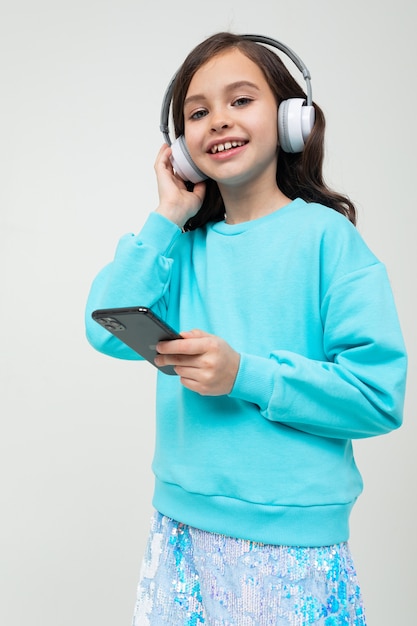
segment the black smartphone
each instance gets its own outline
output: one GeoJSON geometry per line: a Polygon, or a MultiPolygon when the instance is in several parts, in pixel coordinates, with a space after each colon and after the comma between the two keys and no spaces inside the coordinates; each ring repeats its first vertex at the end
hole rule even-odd
{"type": "MultiPolygon", "coordinates": [[[[154,358],[157,354],[156,345],[159,341],[177,339],[182,339],[181,335],[173,329],[147,307],[139,306],[134,307],[104,309],[93,311],[92,316],[94,320],[119,339],[156,367],[154,362],[154,358]]],[[[157,368],[163,372],[170,375],[175,375],[174,367],[169,365],[157,368]]]]}

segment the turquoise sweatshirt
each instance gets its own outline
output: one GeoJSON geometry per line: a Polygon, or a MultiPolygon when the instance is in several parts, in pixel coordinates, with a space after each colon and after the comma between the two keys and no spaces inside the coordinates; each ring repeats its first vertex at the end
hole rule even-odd
{"type": "Polygon", "coordinates": [[[116,306],[149,306],[178,331],[196,328],[221,336],[241,355],[239,371],[229,396],[205,397],[184,388],[178,377],[157,373],[156,444],[153,466],[155,477],[154,507],[165,515],[204,530],[265,543],[308,546],[327,545],[347,540],[349,514],[363,486],[354,458],[351,440],[387,433],[401,424],[405,384],[406,354],[386,270],[347,219],[334,210],[298,199],[266,217],[232,226],[220,221],[186,234],[158,213],[151,213],[140,234],[122,237],[113,261],[100,272],[92,286],[86,313],[87,336],[93,347],[106,354],[125,359],[139,359],[138,355],[90,319],[91,310],[116,306]]]}

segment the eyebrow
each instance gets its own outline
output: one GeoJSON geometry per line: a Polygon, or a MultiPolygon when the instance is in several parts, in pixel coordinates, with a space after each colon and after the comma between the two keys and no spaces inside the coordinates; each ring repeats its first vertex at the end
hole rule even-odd
{"type": "MultiPolygon", "coordinates": [[[[226,86],[226,91],[229,92],[245,87],[249,87],[258,91],[259,91],[259,87],[255,84],[250,81],[245,80],[241,80],[230,84],[226,86]]],[[[204,100],[207,98],[202,94],[196,94],[190,96],[185,99],[184,103],[184,107],[193,102],[198,101],[204,100]]]]}

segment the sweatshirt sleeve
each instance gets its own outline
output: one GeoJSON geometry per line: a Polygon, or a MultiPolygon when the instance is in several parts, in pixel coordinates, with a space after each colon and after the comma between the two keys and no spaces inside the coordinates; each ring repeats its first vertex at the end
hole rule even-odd
{"type": "Polygon", "coordinates": [[[314,435],[336,438],[360,438],[383,434],[400,426],[402,419],[406,372],[406,353],[389,282],[384,266],[380,262],[340,278],[331,286],[322,301],[323,347],[327,359],[317,360],[285,350],[272,352],[267,358],[242,353],[239,372],[230,396],[258,404],[262,417],[314,435]]]}
{"type": "Polygon", "coordinates": [[[99,351],[111,356],[126,359],[141,359],[139,355],[103,328],[90,317],[93,310],[116,307],[148,306],[163,318],[166,310],[173,261],[169,256],[170,250],[182,232],[176,225],[157,213],[151,213],[138,235],[128,234],[120,239],[113,261],[103,268],[92,283],[85,312],[86,335],[91,345],[99,351]]]}

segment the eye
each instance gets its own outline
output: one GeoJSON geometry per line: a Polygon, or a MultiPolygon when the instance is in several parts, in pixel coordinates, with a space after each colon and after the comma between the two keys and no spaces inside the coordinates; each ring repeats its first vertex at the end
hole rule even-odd
{"type": "Polygon", "coordinates": [[[200,109],[189,115],[190,119],[195,120],[197,120],[203,118],[206,114],[207,116],[207,111],[204,109],[200,109]]]}
{"type": "Polygon", "coordinates": [[[238,107],[244,106],[252,102],[252,99],[248,97],[239,97],[233,101],[232,105],[238,107]]]}

